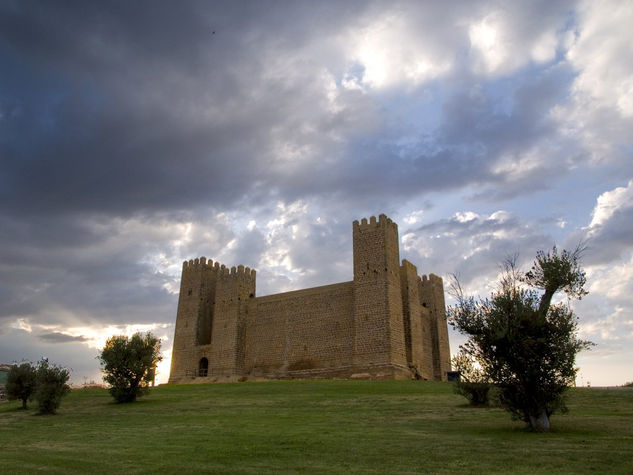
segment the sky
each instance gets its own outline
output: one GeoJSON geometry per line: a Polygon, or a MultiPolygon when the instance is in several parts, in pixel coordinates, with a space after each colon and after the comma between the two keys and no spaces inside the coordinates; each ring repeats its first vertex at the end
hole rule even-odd
{"type": "MultiPolygon", "coordinates": [[[[538,250],[588,245],[583,257],[589,296],[571,303],[579,319],[579,335],[597,345],[578,356],[578,385],[620,385],[633,380],[633,38],[633,1],[414,1],[90,2],[0,0],[0,362],[48,359],[71,369],[74,384],[101,380],[97,355],[108,336],[149,330],[161,338],[164,359],[159,368],[159,382],[168,378],[182,261],[203,256],[230,266],[241,264],[257,269],[257,296],[352,280],[352,220],[384,213],[399,224],[400,256],[416,264],[420,273],[457,274],[467,294],[489,296],[504,258],[517,253],[519,265],[528,269],[538,250]]],[[[450,330],[451,351],[456,352],[464,337],[450,330]]]]}

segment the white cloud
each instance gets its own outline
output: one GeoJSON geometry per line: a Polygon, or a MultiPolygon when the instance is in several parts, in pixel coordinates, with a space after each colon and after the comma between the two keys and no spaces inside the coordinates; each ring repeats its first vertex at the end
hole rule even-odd
{"type": "Polygon", "coordinates": [[[543,156],[536,150],[528,150],[516,155],[501,157],[493,166],[491,172],[496,175],[502,176],[507,180],[511,182],[517,182],[530,177],[537,173],[541,172],[546,164],[543,156]]]}
{"type": "Polygon", "coordinates": [[[608,305],[603,309],[599,315],[592,314],[586,311],[587,307],[577,304],[574,306],[581,318],[581,322],[579,326],[579,331],[580,337],[596,343],[598,347],[603,346],[608,346],[610,342],[617,341],[629,345],[633,342],[633,317],[630,311],[630,306],[625,307],[618,305],[613,306],[608,305]]]}
{"type": "Polygon", "coordinates": [[[586,95],[598,105],[615,108],[624,117],[633,117],[633,51],[630,30],[633,23],[633,2],[616,0],[608,1],[600,1],[586,0],[579,9],[579,21],[577,38],[567,53],[567,57],[579,74],[574,83],[574,93],[581,95],[586,95]]]}
{"type": "MultiPolygon", "coordinates": [[[[580,335],[598,344],[589,356],[582,358],[588,362],[587,366],[595,365],[598,358],[618,359],[618,354],[629,352],[633,341],[633,315],[630,311],[633,307],[633,238],[631,220],[633,216],[633,181],[629,181],[627,186],[617,187],[598,196],[591,217],[591,222],[583,231],[588,240],[588,249],[585,256],[586,266],[588,296],[581,301],[574,302],[573,306],[580,319],[580,335]]],[[[617,364],[604,362],[605,367],[617,364]]]]}
{"type": "Polygon", "coordinates": [[[32,332],[32,327],[28,320],[24,318],[18,318],[16,321],[9,325],[10,329],[11,328],[22,330],[27,332],[30,333],[32,332]]]}
{"type": "Polygon", "coordinates": [[[633,180],[631,180],[626,187],[618,187],[610,191],[605,192],[597,198],[597,203],[592,213],[592,219],[589,228],[590,235],[595,234],[597,228],[606,224],[616,211],[620,209],[633,207],[633,180]]]}
{"type": "Polygon", "coordinates": [[[530,262],[536,250],[551,248],[551,240],[540,233],[538,227],[532,223],[520,221],[516,215],[504,210],[498,210],[489,214],[467,211],[457,212],[450,218],[429,223],[407,232],[402,237],[402,256],[417,265],[421,273],[433,273],[446,276],[453,273],[457,275],[467,294],[476,295],[487,295],[494,286],[499,274],[499,265],[505,258],[518,252],[523,260],[519,264],[530,262]]]}
{"type": "Polygon", "coordinates": [[[501,66],[510,67],[510,65],[503,65],[508,59],[511,48],[509,41],[505,34],[505,30],[503,20],[500,13],[492,13],[475,23],[471,24],[468,31],[472,49],[474,50],[475,63],[474,68],[477,72],[490,73],[495,72],[501,68],[501,66]]]}
{"type": "Polygon", "coordinates": [[[538,38],[531,51],[531,56],[534,61],[539,63],[551,61],[555,58],[556,52],[559,42],[559,40],[553,31],[547,31],[538,38]]]}
{"type": "Polygon", "coordinates": [[[470,57],[473,69],[476,73],[484,75],[502,75],[511,73],[531,62],[542,63],[554,60],[562,39],[559,33],[564,17],[548,16],[542,16],[538,10],[532,10],[532,6],[528,3],[505,4],[503,9],[485,10],[483,14],[469,20],[467,27],[470,44],[470,57]]]}
{"type": "Polygon", "coordinates": [[[633,1],[594,1],[583,1],[577,12],[576,34],[568,36],[567,62],[576,74],[567,100],[556,105],[551,109],[551,116],[559,125],[559,132],[570,139],[570,143],[579,146],[575,153],[594,166],[614,165],[624,167],[631,173],[631,131],[633,127],[633,49],[631,45],[630,26],[633,22],[633,1]]]}
{"type": "Polygon", "coordinates": [[[351,30],[343,41],[349,67],[343,79],[343,86],[349,89],[382,88],[402,84],[418,85],[446,74],[452,69],[451,56],[440,55],[436,44],[425,36],[424,29],[413,23],[411,18],[401,13],[391,13],[373,18],[363,27],[351,30]]]}
{"type": "Polygon", "coordinates": [[[417,223],[420,222],[422,217],[424,213],[424,210],[415,210],[417,211],[413,211],[404,217],[404,222],[409,225],[412,225],[417,223]]]}
{"type": "Polygon", "coordinates": [[[606,265],[612,266],[614,262],[619,262],[633,251],[633,180],[630,180],[626,186],[621,186],[604,192],[597,197],[596,202],[591,214],[591,220],[588,226],[573,234],[573,239],[583,239],[587,241],[588,249],[586,257],[587,264],[595,266],[606,265]]]}
{"type": "Polygon", "coordinates": [[[628,308],[633,308],[633,255],[628,259],[616,264],[591,266],[587,267],[587,274],[590,293],[595,293],[617,302],[617,305],[622,306],[626,303],[628,308]]]}

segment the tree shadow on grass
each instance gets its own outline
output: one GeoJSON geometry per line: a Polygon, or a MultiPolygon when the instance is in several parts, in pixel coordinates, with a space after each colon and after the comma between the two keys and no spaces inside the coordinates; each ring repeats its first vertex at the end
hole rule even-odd
{"type": "Polygon", "coordinates": [[[18,413],[20,412],[25,413],[31,410],[31,407],[23,408],[21,404],[14,407],[4,407],[0,406],[0,414],[3,413],[18,413]]]}

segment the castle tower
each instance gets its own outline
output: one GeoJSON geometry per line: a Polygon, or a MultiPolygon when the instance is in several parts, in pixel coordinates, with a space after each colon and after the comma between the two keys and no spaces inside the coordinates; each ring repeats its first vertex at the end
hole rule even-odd
{"type": "Polygon", "coordinates": [[[201,257],[184,263],[181,281],[169,383],[179,382],[192,377],[223,376],[232,376],[240,373],[244,351],[244,328],[250,302],[255,296],[255,271],[242,266],[234,267],[230,270],[224,266],[201,257]]]}
{"type": "Polygon", "coordinates": [[[382,213],[377,221],[375,217],[353,222],[354,287],[353,292],[354,300],[353,304],[354,320],[353,364],[357,371],[391,373],[391,377],[405,376],[409,373],[406,353],[399,262],[398,226],[382,213]]]}
{"type": "Polygon", "coordinates": [[[214,267],[211,259],[207,262],[205,256],[194,260],[185,261],[183,265],[175,331],[169,383],[174,382],[189,375],[197,369],[189,362],[197,360],[198,346],[210,344],[211,328],[213,317],[213,303],[218,268],[214,267]]]}
{"type": "Polygon", "coordinates": [[[429,274],[429,276],[423,276],[419,284],[419,291],[422,305],[428,309],[430,318],[429,320],[430,324],[432,344],[433,379],[443,381],[447,381],[447,371],[450,371],[450,354],[446,316],[443,283],[442,278],[434,274],[429,274]]]}
{"type": "Polygon", "coordinates": [[[230,270],[222,266],[217,280],[213,327],[212,331],[214,335],[211,342],[211,350],[209,356],[209,375],[220,376],[232,376],[241,374],[243,369],[246,321],[249,315],[250,304],[255,295],[255,289],[256,271],[241,265],[230,270]]]}
{"type": "Polygon", "coordinates": [[[420,294],[420,283],[421,279],[418,275],[416,266],[404,259],[400,268],[406,350],[407,354],[407,362],[417,377],[425,379],[433,379],[433,362],[431,326],[429,310],[422,305],[420,294]]]}

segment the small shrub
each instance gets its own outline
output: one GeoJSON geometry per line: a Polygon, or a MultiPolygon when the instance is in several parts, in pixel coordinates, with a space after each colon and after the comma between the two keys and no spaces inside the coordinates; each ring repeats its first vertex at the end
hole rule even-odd
{"type": "Polygon", "coordinates": [[[50,365],[46,359],[42,359],[38,364],[36,372],[36,385],[35,396],[38,406],[38,410],[40,414],[54,414],[60,405],[62,397],[70,391],[70,387],[66,384],[70,375],[68,369],[55,365],[50,365]]]}
{"type": "Polygon", "coordinates": [[[465,397],[469,401],[471,406],[485,406],[489,405],[489,394],[492,387],[491,383],[472,382],[459,380],[455,382],[455,392],[465,397]]]}
{"type": "Polygon", "coordinates": [[[471,357],[462,350],[452,359],[452,365],[456,370],[460,372],[460,377],[454,384],[454,389],[455,393],[464,396],[469,402],[471,406],[485,406],[489,405],[489,396],[492,385],[491,381],[485,376],[485,372],[481,369],[471,357]]]}

